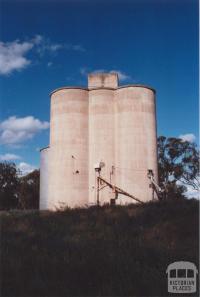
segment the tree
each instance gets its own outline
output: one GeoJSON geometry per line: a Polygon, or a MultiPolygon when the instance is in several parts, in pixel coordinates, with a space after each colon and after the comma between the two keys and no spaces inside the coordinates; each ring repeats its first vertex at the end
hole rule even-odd
{"type": "Polygon", "coordinates": [[[180,195],[186,191],[186,186],[192,186],[196,190],[198,190],[200,185],[199,178],[199,161],[198,157],[199,153],[196,144],[177,138],[167,138],[161,135],[158,139],[158,152],[159,174],[159,181],[160,185],[165,187],[169,195],[173,193],[180,195]]]}
{"type": "Polygon", "coordinates": [[[19,204],[20,208],[25,209],[38,209],[39,207],[39,180],[40,174],[39,170],[34,170],[34,171],[20,178],[20,185],[19,204]]]}
{"type": "Polygon", "coordinates": [[[18,206],[19,190],[19,171],[14,163],[2,162],[0,162],[0,210],[8,210],[19,207],[18,206]]]}

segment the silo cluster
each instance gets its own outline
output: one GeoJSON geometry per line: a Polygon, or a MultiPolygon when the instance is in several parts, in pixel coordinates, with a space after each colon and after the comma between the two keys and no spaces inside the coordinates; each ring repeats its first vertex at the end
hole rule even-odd
{"type": "MultiPolygon", "coordinates": [[[[133,195],[142,201],[152,200],[152,190],[149,185],[147,174],[148,169],[152,170],[157,181],[157,155],[156,134],[155,89],[141,85],[118,86],[118,77],[116,73],[97,73],[88,75],[88,88],[74,87],[66,87],[55,90],[51,94],[50,140],[50,144],[48,148],[41,150],[40,209],[54,209],[67,206],[72,207],[79,207],[96,204],[97,190],[97,174],[94,169],[96,164],[100,162],[105,165],[101,168],[101,176],[114,185],[133,195]]],[[[100,204],[109,203],[114,194],[112,188],[103,187],[99,193],[100,204]]],[[[116,203],[123,204],[134,202],[131,198],[119,195],[116,203]]]]}

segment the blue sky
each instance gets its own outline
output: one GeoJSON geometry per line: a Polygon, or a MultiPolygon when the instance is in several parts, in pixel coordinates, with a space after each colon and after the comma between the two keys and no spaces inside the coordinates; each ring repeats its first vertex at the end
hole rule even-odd
{"type": "Polygon", "coordinates": [[[16,0],[0,0],[0,7],[0,114],[0,158],[13,160],[20,164],[21,169],[27,171],[31,168],[39,166],[39,149],[49,144],[49,131],[48,127],[50,107],[49,93],[56,88],[69,85],[79,85],[86,86],[87,82],[86,73],[101,69],[107,71],[118,70],[121,78],[120,84],[136,83],[149,85],[155,88],[157,92],[157,107],[158,135],[173,136],[187,135],[192,140],[198,136],[198,0],[125,0],[107,1],[93,0],[71,1],[59,0],[55,1],[49,0],[22,1],[16,0]]]}

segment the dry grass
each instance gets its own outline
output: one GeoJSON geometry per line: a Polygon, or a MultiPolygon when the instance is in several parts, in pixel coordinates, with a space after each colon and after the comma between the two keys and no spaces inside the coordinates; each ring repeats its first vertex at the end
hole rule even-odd
{"type": "Polygon", "coordinates": [[[107,206],[100,208],[93,207],[82,209],[68,209],[56,212],[5,212],[1,214],[1,296],[117,296],[167,296],[166,266],[173,261],[186,260],[198,264],[198,200],[182,200],[149,203],[142,205],[118,206],[111,208],[107,206]]]}

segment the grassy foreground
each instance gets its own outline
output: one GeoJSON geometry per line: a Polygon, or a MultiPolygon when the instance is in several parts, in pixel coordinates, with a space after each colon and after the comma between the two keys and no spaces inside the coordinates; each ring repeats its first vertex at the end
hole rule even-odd
{"type": "Polygon", "coordinates": [[[181,260],[193,262],[198,265],[198,201],[193,200],[183,200],[149,203],[142,205],[116,206],[111,208],[107,206],[100,208],[71,209],[55,212],[8,212],[1,215],[1,296],[116,296],[168,296],[167,289],[166,267],[172,262],[181,260]]]}

